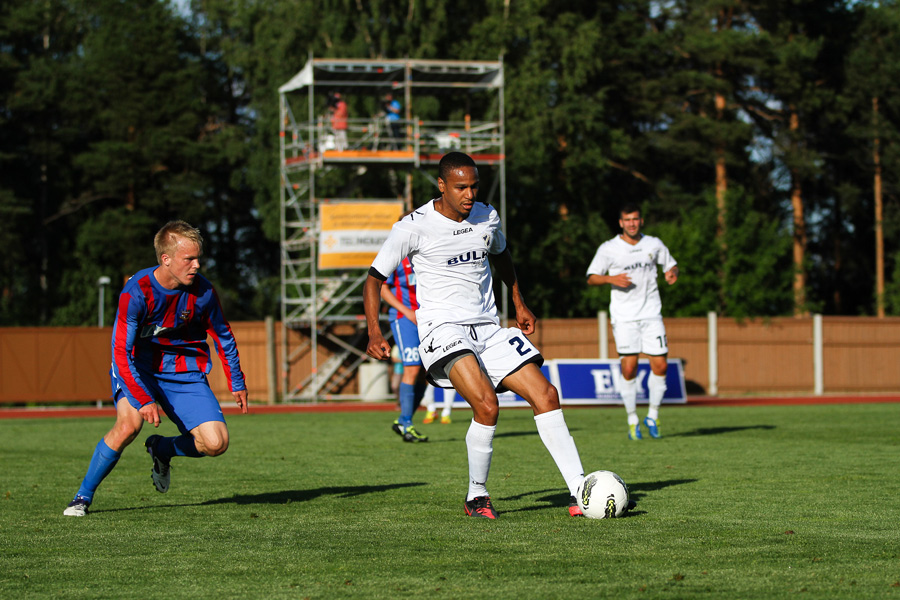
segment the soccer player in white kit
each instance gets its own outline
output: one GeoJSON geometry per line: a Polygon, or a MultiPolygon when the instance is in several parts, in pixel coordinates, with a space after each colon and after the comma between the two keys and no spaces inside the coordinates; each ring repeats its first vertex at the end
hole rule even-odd
{"type": "Polygon", "coordinates": [[[382,335],[378,319],[381,285],[404,257],[409,256],[417,276],[417,317],[420,339],[420,355],[431,383],[442,388],[454,388],[472,406],[473,418],[466,436],[469,470],[469,488],[463,505],[468,516],[494,519],[498,518],[486,486],[492,457],[492,445],[499,414],[497,391],[508,389],[523,397],[532,407],[539,435],[557,465],[570,492],[569,515],[584,516],[575,500],[576,488],[584,480],[583,466],[560,407],[557,389],[541,374],[542,355],[526,336],[534,332],[536,319],[524,303],[496,209],[476,201],[479,182],[478,169],[469,155],[452,151],[440,160],[438,186],[442,195],[409,214],[396,224],[372,264],[363,292],[369,339],[367,354],[381,360],[390,360],[390,347],[382,335]],[[501,328],[493,294],[490,263],[510,290],[515,309],[517,327],[501,328]]]}
{"type": "Polygon", "coordinates": [[[639,418],[636,411],[638,356],[641,351],[649,357],[651,372],[648,379],[649,407],[644,423],[652,437],[659,438],[659,408],[666,389],[667,357],[668,352],[666,334],[661,313],[661,302],[657,282],[657,268],[661,265],[667,283],[672,286],[677,280],[679,272],[676,262],[660,239],[640,232],[643,223],[640,207],[633,203],[627,203],[621,208],[619,224],[623,232],[599,247],[587,271],[587,284],[592,285],[610,284],[612,288],[610,305],[611,321],[621,367],[620,392],[628,417],[628,435],[631,440],[642,440],[639,418]]]}

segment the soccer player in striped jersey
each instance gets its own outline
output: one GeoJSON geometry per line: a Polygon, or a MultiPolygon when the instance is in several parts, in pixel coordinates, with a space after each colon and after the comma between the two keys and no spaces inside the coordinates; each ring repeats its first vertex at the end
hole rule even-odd
{"type": "Polygon", "coordinates": [[[170,480],[170,461],[174,456],[199,457],[221,455],[229,446],[229,435],[220,406],[206,379],[212,365],[207,335],[213,339],[233,397],[243,413],[249,410],[248,397],[235,340],[216,293],[209,281],[198,273],[203,241],[199,231],[183,221],[172,221],[161,228],[153,240],[159,265],[138,271],[125,285],[119,297],[112,338],[111,384],[117,415],[115,425],[98,443],[80,488],[64,512],[65,516],[83,516],[87,513],[97,487],[112,470],[124,449],[137,438],[145,422],[160,426],[160,407],[179,430],[182,435],[169,437],[151,434],[144,443],[152,461],[151,478],[158,492],[168,492],[170,480]]]}
{"type": "Polygon", "coordinates": [[[440,160],[438,185],[441,196],[418,208],[395,224],[371,266],[363,291],[369,338],[367,353],[376,359],[389,360],[391,350],[380,330],[378,318],[382,284],[403,259],[408,256],[416,272],[418,311],[419,350],[429,381],[441,388],[454,388],[472,406],[473,418],[466,436],[469,470],[469,488],[463,505],[467,516],[493,519],[498,518],[486,486],[493,452],[492,444],[499,414],[498,390],[509,389],[523,397],[531,406],[539,435],[556,463],[570,492],[569,515],[584,516],[574,499],[577,486],[584,480],[584,472],[576,446],[560,409],[558,392],[539,370],[544,358],[526,336],[534,332],[536,319],[523,300],[496,209],[476,201],[479,183],[478,170],[471,156],[453,151],[440,160]],[[517,327],[501,328],[493,293],[490,263],[511,291],[517,327]]]}
{"type": "Polygon", "coordinates": [[[639,205],[627,202],[621,209],[619,224],[623,232],[599,247],[587,271],[587,284],[592,285],[612,285],[610,306],[611,320],[622,376],[619,382],[620,392],[627,414],[629,440],[642,440],[642,434],[636,408],[638,357],[641,352],[648,354],[651,371],[648,378],[649,408],[644,424],[652,438],[659,438],[659,408],[666,390],[667,358],[668,351],[666,333],[661,314],[661,302],[657,282],[658,267],[662,267],[666,281],[670,286],[677,281],[679,272],[677,263],[661,239],[641,233],[643,222],[639,205]]]}
{"type": "Polygon", "coordinates": [[[419,339],[415,312],[419,307],[416,297],[416,289],[415,274],[408,258],[404,258],[381,287],[381,297],[388,304],[390,323],[393,335],[400,352],[400,359],[403,365],[403,372],[399,388],[400,415],[391,428],[407,442],[426,442],[428,438],[417,431],[412,422],[413,417],[423,398],[427,384],[424,375],[418,349],[419,339]]]}

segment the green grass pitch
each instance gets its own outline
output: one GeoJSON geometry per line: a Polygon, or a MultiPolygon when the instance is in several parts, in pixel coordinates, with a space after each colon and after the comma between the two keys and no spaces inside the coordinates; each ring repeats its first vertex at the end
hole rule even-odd
{"type": "MultiPolygon", "coordinates": [[[[0,420],[0,597],[13,598],[671,598],[900,598],[900,404],[846,404],[815,406],[662,407],[662,440],[627,441],[624,411],[619,408],[568,408],[565,413],[586,470],[613,469],[628,483],[638,509],[624,519],[606,520],[570,519],[563,481],[538,437],[529,411],[502,409],[488,486],[501,517],[496,521],[466,518],[461,507],[468,480],[464,440],[470,412],[456,409],[453,424],[420,426],[431,442],[405,445],[391,430],[392,412],[230,415],[231,447],[221,458],[175,459],[169,494],[156,493],[149,478],[150,460],[141,444],[152,428],[145,429],[100,488],[87,518],[63,517],[62,511],[78,487],[94,447],[113,419],[0,420]]],[[[171,436],[176,430],[166,421],[158,431],[171,436]]]]}

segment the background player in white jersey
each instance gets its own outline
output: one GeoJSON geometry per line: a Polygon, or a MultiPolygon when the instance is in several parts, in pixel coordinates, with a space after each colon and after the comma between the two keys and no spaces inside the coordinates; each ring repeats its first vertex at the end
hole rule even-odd
{"type": "Polygon", "coordinates": [[[526,336],[534,331],[536,319],[523,300],[496,210],[476,201],[479,180],[477,167],[469,155],[453,151],[440,160],[438,184],[441,196],[418,208],[395,225],[372,265],[363,292],[369,334],[368,355],[389,361],[390,349],[381,332],[378,319],[381,285],[406,255],[415,267],[419,308],[416,314],[420,339],[420,354],[430,382],[442,388],[454,387],[473,409],[473,418],[466,436],[469,467],[469,488],[464,505],[468,516],[495,519],[497,515],[486,487],[492,455],[492,444],[499,413],[498,389],[509,389],[523,397],[533,409],[538,432],[563,476],[570,493],[569,515],[583,516],[573,496],[585,476],[579,456],[560,409],[557,391],[538,368],[544,359],[526,336]],[[489,260],[511,291],[518,327],[501,328],[494,298],[489,260]]]}
{"type": "Polygon", "coordinates": [[[649,409],[644,424],[652,437],[659,438],[659,408],[666,389],[667,355],[668,351],[665,329],[661,314],[661,303],[657,282],[657,266],[663,267],[665,280],[670,286],[677,281],[679,271],[676,262],[660,239],[640,233],[643,223],[640,207],[629,202],[621,208],[619,224],[623,232],[599,247],[587,271],[587,284],[592,285],[610,284],[612,288],[610,305],[611,321],[621,368],[620,393],[628,415],[629,439],[642,440],[639,418],[636,411],[638,356],[641,352],[648,355],[651,371],[648,379],[649,409]]]}

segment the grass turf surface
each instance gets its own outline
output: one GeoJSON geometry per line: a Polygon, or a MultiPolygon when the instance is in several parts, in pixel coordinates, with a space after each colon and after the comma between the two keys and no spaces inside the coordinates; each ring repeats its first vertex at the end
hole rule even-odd
{"type": "MultiPolygon", "coordinates": [[[[170,493],[157,494],[149,479],[150,461],[142,445],[148,426],[99,489],[87,518],[63,517],[62,511],[78,487],[94,447],[113,419],[47,419],[0,421],[0,593],[4,597],[103,598],[391,598],[417,596],[436,598],[881,598],[900,597],[900,477],[900,445],[892,423],[900,422],[900,404],[848,404],[820,406],[710,407],[662,407],[662,439],[628,442],[621,408],[570,408],[565,413],[586,470],[610,469],[623,476],[639,506],[627,518],[608,520],[573,519],[566,514],[568,491],[537,434],[529,411],[502,409],[488,486],[500,517],[496,522],[464,517],[462,504],[467,478],[465,447],[468,411],[456,410],[452,425],[417,426],[432,439],[427,444],[405,444],[390,429],[392,413],[374,412],[230,416],[231,448],[221,458],[174,459],[170,493]]],[[[176,434],[167,421],[158,432],[176,434]]]]}

